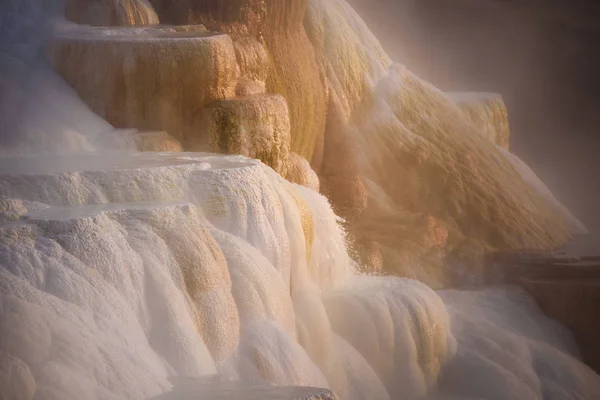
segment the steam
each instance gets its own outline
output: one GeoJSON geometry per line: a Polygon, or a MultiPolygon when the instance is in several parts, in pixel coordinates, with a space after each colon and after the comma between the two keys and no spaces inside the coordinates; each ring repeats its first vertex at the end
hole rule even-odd
{"type": "MultiPolygon", "coordinates": [[[[40,35],[2,45],[2,128],[1,151],[28,153],[21,157],[0,156],[0,351],[20,361],[37,397],[52,399],[148,399],[171,389],[171,378],[181,376],[197,378],[217,373],[232,379],[266,380],[281,385],[323,386],[333,389],[343,400],[435,398],[472,399],[590,399],[600,391],[600,378],[578,360],[578,349],[567,330],[544,316],[527,295],[510,287],[436,292],[416,281],[391,277],[361,276],[348,253],[345,234],[327,199],[314,191],[289,183],[260,162],[242,157],[186,153],[107,152],[100,145],[113,130],[109,124],[92,113],[42,61],[40,35]]],[[[32,1],[28,16],[56,15],[32,1]]],[[[39,19],[10,30],[16,34],[34,27],[39,19]]],[[[44,22],[41,33],[51,28],[44,22]]]]}
{"type": "MultiPolygon", "coordinates": [[[[452,322],[452,332],[458,340],[458,354],[446,367],[444,375],[440,381],[440,392],[454,399],[472,399],[479,398],[499,400],[528,399],[594,399],[600,392],[600,379],[592,370],[577,360],[578,351],[569,331],[541,314],[534,301],[519,288],[489,288],[482,290],[454,290],[438,292],[448,308],[452,322]]],[[[433,397],[437,399],[446,397],[433,397]]]]}
{"type": "MultiPolygon", "coordinates": [[[[57,30],[74,29],[74,25],[63,20],[61,1],[44,2],[35,0],[28,2],[18,2],[18,6],[3,11],[0,42],[0,154],[52,154],[81,152],[111,149],[135,149],[134,144],[125,138],[108,123],[91,111],[78,97],[74,90],[57,75],[45,61],[44,44],[57,30]]],[[[6,3],[3,7],[12,7],[6,3]]]]}

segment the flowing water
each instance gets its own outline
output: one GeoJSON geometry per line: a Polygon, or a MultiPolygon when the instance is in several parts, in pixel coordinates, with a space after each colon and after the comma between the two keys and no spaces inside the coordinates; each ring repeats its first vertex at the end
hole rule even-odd
{"type": "Polygon", "coordinates": [[[21,364],[39,399],[150,399],[170,390],[173,377],[200,377],[220,373],[224,378],[329,388],[343,400],[432,398],[439,399],[594,399],[600,392],[600,378],[580,361],[575,343],[566,329],[543,316],[530,298],[514,288],[490,288],[436,292],[415,280],[359,274],[348,252],[345,234],[327,199],[314,191],[288,182],[262,163],[239,156],[222,156],[198,153],[135,153],[127,149],[109,152],[93,149],[93,136],[111,127],[94,117],[54,75],[43,70],[54,83],[43,92],[52,99],[64,95],[70,101],[38,106],[54,118],[60,118],[57,108],[77,124],[51,125],[44,123],[45,113],[28,112],[29,124],[46,127],[58,148],[71,151],[61,155],[41,155],[38,148],[21,141],[28,155],[0,157],[0,355],[9,354],[21,364]],[[89,128],[72,130],[91,146],[61,147],[71,142],[59,134],[71,132],[71,125],[89,128]]]}

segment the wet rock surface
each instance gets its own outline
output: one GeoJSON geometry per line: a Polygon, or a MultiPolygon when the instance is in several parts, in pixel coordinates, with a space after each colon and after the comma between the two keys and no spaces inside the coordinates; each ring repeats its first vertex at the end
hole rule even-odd
{"type": "Polygon", "coordinates": [[[361,19],[347,3],[335,0],[324,2],[310,1],[305,25],[311,41],[326,62],[330,87],[330,100],[325,141],[324,161],[320,173],[323,190],[332,201],[334,209],[349,222],[348,230],[360,249],[379,248],[383,259],[383,270],[387,273],[418,279],[436,288],[452,286],[468,275],[475,281],[479,278],[477,256],[495,249],[517,249],[525,246],[543,249],[554,248],[568,240],[576,225],[571,223],[568,214],[540,194],[524,171],[517,171],[512,160],[468,113],[464,112],[449,96],[418,77],[401,63],[393,63],[361,19]]]}
{"type": "Polygon", "coordinates": [[[189,145],[195,150],[209,151],[227,154],[239,154],[260,160],[278,172],[284,174],[287,168],[290,148],[290,123],[287,103],[282,95],[270,94],[259,94],[251,96],[240,97],[214,102],[208,105],[202,112],[197,125],[203,133],[202,137],[189,145]]]}
{"type": "MultiPolygon", "coordinates": [[[[389,328],[389,334],[404,332],[402,341],[394,341],[394,346],[410,348],[416,342],[425,354],[410,361],[419,377],[410,390],[424,394],[434,383],[440,366],[452,351],[445,312],[433,291],[421,284],[394,278],[379,280],[369,277],[353,279],[353,264],[345,250],[344,234],[326,199],[313,191],[288,182],[261,162],[243,157],[192,153],[129,153],[119,152],[53,156],[7,157],[0,158],[0,193],[6,199],[0,205],[9,215],[0,226],[0,318],[0,350],[23,360],[31,370],[38,391],[49,399],[86,398],[94,390],[106,397],[123,393],[133,398],[152,398],[170,389],[168,376],[193,376],[240,371],[237,379],[272,382],[280,386],[327,387],[345,399],[388,398],[387,390],[396,390],[391,381],[385,388],[374,369],[353,347],[367,343],[385,343],[372,331],[366,339],[353,338],[339,307],[329,310],[314,287],[335,292],[335,304],[361,304],[379,293],[387,293],[386,311],[399,309],[393,302],[426,301],[418,306],[431,312],[402,315],[402,323],[389,328]],[[74,376],[87,384],[78,387],[60,376],[74,376]],[[336,314],[337,331],[330,329],[329,312],[336,314]],[[59,368],[43,368],[55,359],[59,368]],[[350,345],[338,335],[352,338],[350,345]]],[[[270,389],[266,398],[280,399],[331,398],[329,391],[301,389],[270,389]]],[[[369,357],[375,363],[385,360],[380,370],[391,374],[407,363],[403,352],[385,351],[369,357]]],[[[363,313],[351,324],[379,326],[385,313],[363,313]]]]}
{"type": "Polygon", "coordinates": [[[230,36],[213,32],[206,32],[203,26],[193,27],[185,26],[179,29],[172,27],[144,28],[102,28],[78,29],[62,32],[47,47],[47,55],[52,65],[77,92],[84,102],[95,112],[117,128],[166,131],[184,144],[193,140],[200,133],[193,125],[195,113],[207,103],[234,96],[236,83],[236,57],[230,36]]]}
{"type": "MultiPolygon", "coordinates": [[[[261,162],[243,157],[187,153],[133,153],[121,152],[0,158],[0,352],[21,359],[26,366],[13,375],[20,391],[30,397],[27,367],[35,380],[35,397],[46,400],[116,398],[151,399],[172,388],[172,376],[198,376],[219,373],[235,379],[272,382],[280,386],[275,393],[264,386],[252,393],[261,398],[330,396],[330,392],[281,389],[288,386],[327,387],[345,400],[423,398],[448,385],[441,396],[449,398],[542,399],[555,390],[591,400],[600,390],[598,376],[577,359],[577,347],[567,331],[542,315],[528,296],[493,291],[437,293],[418,281],[359,274],[348,252],[346,236],[327,199],[310,189],[291,184],[261,162]]],[[[385,261],[393,265],[405,254],[406,277],[426,269],[409,256],[453,244],[464,234],[463,250],[509,240],[516,245],[552,243],[560,239],[564,222],[533,195],[501,152],[461,121],[462,112],[437,90],[399,66],[381,70],[371,59],[387,62],[361,21],[342,0],[310,2],[316,21],[311,32],[319,48],[317,59],[327,53],[333,73],[324,87],[302,86],[305,76],[283,75],[285,89],[308,91],[295,106],[312,99],[315,106],[300,114],[308,126],[320,119],[318,97],[332,85],[342,117],[329,119],[327,124],[355,124],[345,142],[354,166],[333,185],[343,187],[345,177],[355,178],[351,202],[339,202],[364,217],[362,228],[376,239],[364,247],[379,272],[385,261]],[[516,223],[526,237],[505,228],[516,223]],[[502,167],[488,169],[490,160],[502,167]],[[371,146],[372,153],[355,151],[371,146]],[[391,175],[401,170],[401,180],[391,175]]],[[[229,32],[250,35],[260,42],[276,38],[266,49],[276,59],[274,79],[282,79],[281,68],[311,75],[310,58],[300,45],[302,31],[287,30],[301,23],[303,2],[241,0],[230,2],[198,1],[196,11],[229,32]]],[[[173,48],[198,36],[199,29],[158,28],[101,29],[81,39],[110,42],[147,41],[173,48]]],[[[227,396],[237,392],[212,383],[205,391],[227,396]]],[[[117,64],[126,70],[136,67],[139,60],[126,57],[117,64]]],[[[239,83],[240,55],[235,56],[234,86],[239,83]]],[[[173,64],[181,60],[166,51],[162,63],[173,64]]],[[[318,153],[318,139],[309,131],[306,146],[316,139],[312,153],[318,153]]],[[[135,90],[154,91],[155,80],[135,90]]]]}
{"type": "Polygon", "coordinates": [[[598,171],[600,142],[597,131],[600,120],[597,111],[600,106],[600,53],[597,45],[600,35],[600,5],[597,1],[577,0],[534,1],[460,0],[455,1],[423,0],[388,1],[350,0],[351,4],[357,9],[391,56],[425,79],[446,91],[489,91],[501,93],[508,108],[511,127],[511,149],[533,168],[567,207],[596,231],[600,230],[600,215],[597,211],[600,182],[590,171],[598,171]]]}
{"type": "Polygon", "coordinates": [[[389,58],[371,32],[346,2],[334,0],[324,3],[316,1],[292,3],[241,1],[226,7],[225,3],[182,2],[172,9],[157,1],[155,7],[168,23],[201,23],[224,34],[168,27],[89,29],[85,33],[60,35],[48,51],[55,66],[92,109],[119,128],[166,131],[182,143],[184,149],[243,155],[259,159],[285,176],[290,150],[309,161],[337,212],[348,222],[348,230],[359,248],[379,248],[385,272],[418,279],[437,287],[449,286],[458,280],[455,272],[445,266],[449,258],[472,268],[471,275],[478,275],[474,260],[482,251],[531,247],[547,249],[564,243],[573,231],[561,208],[548,203],[512,165],[517,163],[496,146],[508,147],[508,124],[504,104],[496,98],[479,94],[447,96],[389,58]],[[85,72],[100,63],[100,58],[112,60],[89,80],[85,72]],[[323,93],[329,101],[321,103],[323,93]],[[178,62],[157,62],[168,59],[178,62]]]}

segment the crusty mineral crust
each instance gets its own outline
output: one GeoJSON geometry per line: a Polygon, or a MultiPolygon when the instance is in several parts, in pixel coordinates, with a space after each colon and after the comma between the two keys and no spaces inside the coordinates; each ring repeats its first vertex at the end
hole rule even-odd
{"type": "Polygon", "coordinates": [[[198,141],[191,144],[191,149],[217,152],[227,154],[239,154],[258,159],[271,167],[279,173],[284,174],[287,167],[290,145],[290,126],[288,108],[285,100],[281,95],[269,94],[259,94],[246,97],[238,97],[211,103],[201,113],[200,122],[196,125],[201,128],[203,135],[198,141]]]}
{"type": "Polygon", "coordinates": [[[315,51],[308,38],[303,25],[304,17],[306,13],[308,0],[182,0],[175,2],[164,0],[151,0],[153,5],[162,22],[174,24],[203,23],[210,29],[233,34],[251,36],[263,44],[269,58],[270,69],[266,84],[266,91],[283,95],[289,106],[291,129],[291,150],[308,159],[317,171],[322,157],[324,132],[327,109],[327,98],[328,88],[323,60],[315,51]]]}
{"type": "Polygon", "coordinates": [[[233,43],[228,35],[204,31],[203,27],[188,27],[177,28],[167,27],[138,29],[126,28],[86,29],[66,32],[52,41],[47,48],[48,58],[54,67],[77,92],[90,108],[117,128],[133,128],[141,130],[166,131],[184,144],[201,134],[193,124],[195,115],[206,103],[234,96],[236,83],[236,63],[233,43]]]}

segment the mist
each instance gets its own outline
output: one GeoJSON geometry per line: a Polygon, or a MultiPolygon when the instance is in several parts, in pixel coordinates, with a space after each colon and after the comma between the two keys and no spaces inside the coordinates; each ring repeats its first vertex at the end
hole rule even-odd
{"type": "MultiPolygon", "coordinates": [[[[265,34],[299,60],[308,53],[294,53],[294,43],[321,54],[328,71],[316,71],[317,81],[293,79],[310,64],[281,76],[293,83],[314,83],[309,92],[330,88],[322,108],[300,109],[305,119],[327,114],[321,171],[292,143],[288,104],[303,104],[306,93],[287,93],[287,99],[267,86],[270,66],[286,67],[288,54],[277,54],[262,65],[272,42],[229,34],[225,22],[220,33],[203,35],[197,26],[168,27],[91,27],[65,21],[59,1],[33,0],[3,21],[0,55],[0,397],[36,399],[168,399],[182,393],[199,398],[364,399],[593,399],[600,390],[600,377],[586,363],[586,351],[569,327],[551,319],[523,288],[486,285],[478,265],[444,263],[455,249],[493,250],[491,243],[549,246],[585,229],[567,208],[592,228],[600,227],[586,193],[593,184],[594,88],[582,78],[584,69],[591,76],[595,65],[582,63],[593,52],[594,42],[578,41],[591,27],[582,22],[575,27],[549,13],[533,18],[531,9],[506,1],[426,0],[396,1],[351,0],[358,14],[343,0],[311,0],[296,30],[314,41],[288,41],[281,32],[265,34]],[[177,132],[158,125],[159,142],[177,141],[179,150],[137,148],[152,113],[120,122],[102,111],[116,100],[101,93],[125,69],[141,80],[139,87],[123,79],[124,104],[164,104],[176,111],[243,104],[218,120],[215,137],[224,141],[240,140],[239,152],[210,148],[225,154],[198,153],[185,146],[186,135],[210,135],[200,128],[177,132]],[[446,91],[499,92],[509,105],[512,150],[530,164],[533,171],[510,151],[483,137],[452,100],[426,81],[446,91]],[[365,223],[351,230],[332,192],[317,192],[332,166],[345,170],[345,158],[358,158],[356,175],[336,175],[341,188],[343,198],[348,192],[365,223]],[[377,234],[372,258],[387,258],[387,269],[364,269],[354,253],[352,234],[370,227],[377,234]],[[42,41],[63,36],[83,45],[82,58],[64,56],[68,71],[57,69],[42,41]],[[317,182],[317,190],[285,177],[291,151],[317,182]],[[210,90],[228,95],[219,100],[175,101],[158,88],[181,94],[191,87],[199,97],[210,90]],[[111,58],[86,47],[102,36],[106,47],[131,57],[111,58]],[[214,50],[223,51],[222,63],[204,82],[193,73],[220,57],[214,50]],[[261,112],[247,113],[253,98],[281,97],[283,103],[257,102],[261,112]],[[194,53],[181,44],[204,42],[211,51],[194,53]],[[259,82],[257,93],[238,94],[238,85],[259,82]],[[81,85],[89,81],[99,105],[82,95],[81,85]],[[457,227],[481,224],[466,239],[457,227]],[[190,69],[180,68],[182,54],[194,56],[190,69]],[[139,73],[149,59],[157,65],[151,74],[139,73]],[[427,199],[453,200],[425,208],[427,199]],[[176,80],[163,80],[165,63],[176,80]],[[461,240],[462,249],[447,240],[453,234],[461,240]],[[136,60],[141,45],[150,57],[136,60]],[[229,79],[218,79],[223,71],[236,71],[229,79]],[[110,70],[97,65],[104,61],[115,63],[110,70]],[[71,73],[84,76],[80,82],[68,79],[71,73]],[[420,255],[431,249],[430,265],[420,255]],[[246,69],[254,69],[256,81],[248,78],[246,69]],[[306,387],[286,394],[285,387],[306,387]],[[277,157],[281,170],[268,163],[277,157]],[[412,217],[415,209],[428,218],[412,217]],[[247,153],[254,144],[261,152],[247,153]],[[157,90],[144,97],[146,87],[157,90]]],[[[148,0],[112,3],[153,11],[148,0]]],[[[296,0],[266,2],[273,8],[301,4],[296,0]]],[[[121,107],[128,118],[141,111],[121,107]]]]}
{"type": "Polygon", "coordinates": [[[495,92],[501,94],[507,104],[511,128],[510,149],[528,164],[564,205],[592,231],[600,231],[600,215],[597,211],[597,198],[600,193],[600,182],[595,173],[599,168],[600,137],[597,132],[600,125],[600,74],[600,6],[597,2],[581,0],[574,1],[420,0],[350,0],[393,59],[404,64],[421,77],[447,92],[460,91],[495,92]]]}

